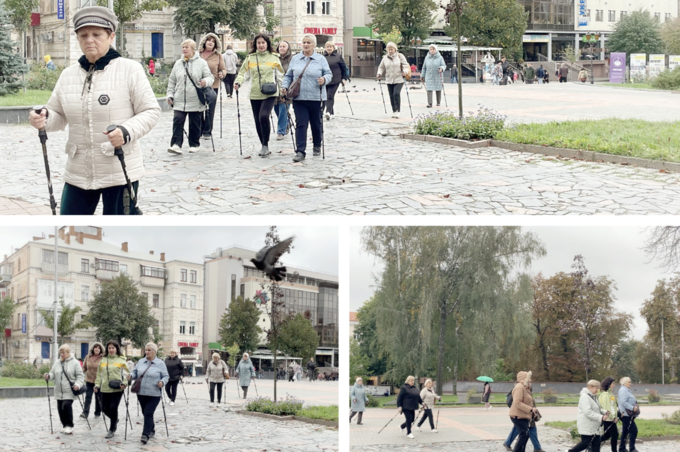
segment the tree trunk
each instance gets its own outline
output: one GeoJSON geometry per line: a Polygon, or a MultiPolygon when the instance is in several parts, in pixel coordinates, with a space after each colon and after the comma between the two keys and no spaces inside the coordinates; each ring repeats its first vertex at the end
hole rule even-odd
{"type": "Polygon", "coordinates": [[[443,387],[444,383],[443,378],[443,371],[445,347],[445,334],[446,318],[443,314],[440,317],[440,328],[438,352],[437,377],[437,383],[436,392],[441,395],[443,392],[443,387]]]}
{"type": "Polygon", "coordinates": [[[457,395],[457,390],[458,368],[458,336],[459,326],[457,323],[455,330],[455,347],[454,362],[454,366],[452,388],[452,393],[454,396],[457,395]]]}
{"type": "Polygon", "coordinates": [[[546,381],[550,381],[550,374],[549,367],[547,361],[547,353],[544,340],[545,329],[541,334],[540,327],[540,321],[538,321],[536,325],[537,332],[539,333],[539,339],[540,337],[539,346],[541,351],[543,367],[545,372],[546,377],[546,381]]]}
{"type": "Polygon", "coordinates": [[[274,403],[278,402],[277,401],[277,387],[278,375],[277,358],[278,332],[277,332],[274,337],[274,358],[273,362],[274,370],[274,403]]]}

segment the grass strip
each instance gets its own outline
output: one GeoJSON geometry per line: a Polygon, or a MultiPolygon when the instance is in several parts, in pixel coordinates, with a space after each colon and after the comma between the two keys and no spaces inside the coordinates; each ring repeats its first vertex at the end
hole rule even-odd
{"type": "MultiPolygon", "coordinates": [[[[0,107],[14,107],[25,106],[44,105],[49,101],[52,91],[40,90],[27,90],[25,94],[22,89],[18,93],[10,95],[0,96],[0,107]]],[[[156,97],[164,97],[165,93],[161,94],[156,94],[156,97]]]]}
{"type": "MultiPolygon", "coordinates": [[[[680,436],[680,425],[674,425],[669,423],[662,419],[636,419],[635,422],[638,428],[638,438],[647,438],[667,436],[680,436]]],[[[572,428],[576,429],[576,421],[570,422],[557,421],[555,422],[546,422],[544,425],[568,431],[572,428]]],[[[621,424],[619,422],[619,428],[621,428],[621,424]]]]}
{"type": "MultiPolygon", "coordinates": [[[[28,379],[12,378],[8,378],[2,377],[0,380],[0,387],[21,387],[36,386],[45,387],[45,379],[28,379]]],[[[53,386],[53,382],[49,381],[49,386],[53,386]]]]}
{"type": "Polygon", "coordinates": [[[331,406],[312,406],[306,407],[296,413],[296,417],[297,416],[303,417],[311,419],[317,419],[337,422],[339,419],[339,409],[337,405],[331,406]]]}

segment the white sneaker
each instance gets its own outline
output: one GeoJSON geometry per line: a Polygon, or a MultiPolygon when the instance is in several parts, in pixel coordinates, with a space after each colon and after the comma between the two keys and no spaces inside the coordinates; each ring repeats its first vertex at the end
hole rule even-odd
{"type": "Polygon", "coordinates": [[[437,429],[433,429],[432,428],[431,433],[436,433],[439,431],[437,429]]]}
{"type": "Polygon", "coordinates": [[[331,117],[330,113],[326,112],[325,114],[325,118],[326,120],[330,120],[331,118],[331,117]]]}
{"type": "Polygon", "coordinates": [[[168,147],[168,152],[180,155],[182,154],[182,150],[181,149],[177,144],[173,145],[169,148],[168,147]]]}
{"type": "Polygon", "coordinates": [[[189,149],[189,153],[196,153],[200,151],[201,150],[200,146],[196,147],[190,147],[189,149]]]}
{"type": "Polygon", "coordinates": [[[414,439],[414,437],[412,433],[407,435],[408,437],[409,438],[414,439]]]}
{"type": "Polygon", "coordinates": [[[419,427],[416,427],[416,429],[419,433],[420,432],[423,430],[419,427]]]}
{"type": "Polygon", "coordinates": [[[492,409],[493,407],[493,405],[491,405],[490,404],[489,409],[492,409]]]}
{"type": "Polygon", "coordinates": [[[66,431],[66,427],[63,427],[60,431],[59,433],[65,433],[66,431]]]}
{"type": "Polygon", "coordinates": [[[175,404],[172,400],[169,404],[170,406],[174,406],[175,404]]]}
{"type": "Polygon", "coordinates": [[[64,433],[67,434],[72,434],[73,430],[73,427],[67,427],[64,429],[64,433]]]}
{"type": "Polygon", "coordinates": [[[394,117],[398,119],[400,115],[400,112],[396,112],[394,117]]]}
{"type": "Polygon", "coordinates": [[[334,115],[330,115],[330,118],[328,119],[332,119],[330,120],[334,119],[334,115]]]}
{"type": "Polygon", "coordinates": [[[209,406],[210,408],[214,408],[215,406],[214,402],[213,404],[212,402],[209,406]]]}

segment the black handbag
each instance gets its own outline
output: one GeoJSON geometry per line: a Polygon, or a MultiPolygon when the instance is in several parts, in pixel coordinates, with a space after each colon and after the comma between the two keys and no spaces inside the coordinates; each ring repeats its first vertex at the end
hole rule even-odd
{"type": "Polygon", "coordinates": [[[255,53],[256,58],[258,74],[260,85],[260,90],[262,94],[268,95],[273,95],[277,93],[278,89],[278,85],[276,79],[276,69],[273,69],[274,73],[274,77],[275,83],[268,83],[262,84],[261,78],[261,74],[259,68],[259,57],[255,53]]]}
{"type": "Polygon", "coordinates": [[[62,372],[63,374],[67,379],[71,388],[73,394],[77,397],[82,394],[86,393],[87,389],[86,385],[84,383],[77,391],[73,389],[73,384],[69,378],[66,372],[64,367],[63,362],[61,362],[62,372]]]}
{"type": "Polygon", "coordinates": [[[107,357],[107,373],[108,385],[110,389],[119,390],[121,389],[122,381],[120,380],[112,380],[110,379],[109,370],[109,366],[110,358],[107,357]]]}
{"type": "Polygon", "coordinates": [[[207,105],[215,101],[216,101],[217,95],[213,88],[211,86],[201,87],[197,86],[190,74],[188,70],[188,65],[185,65],[185,71],[196,91],[200,104],[207,105]]]}

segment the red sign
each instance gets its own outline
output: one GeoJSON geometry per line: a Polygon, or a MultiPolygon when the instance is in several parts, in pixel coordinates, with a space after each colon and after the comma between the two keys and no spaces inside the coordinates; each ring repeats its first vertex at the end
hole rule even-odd
{"type": "Polygon", "coordinates": [[[40,13],[32,13],[31,16],[31,26],[34,27],[40,26],[40,13]]]}
{"type": "Polygon", "coordinates": [[[6,328],[5,331],[5,337],[11,337],[11,330],[10,328],[6,328]]]}
{"type": "Polygon", "coordinates": [[[177,346],[178,345],[180,347],[198,347],[200,343],[196,342],[189,342],[191,343],[185,342],[178,342],[177,346]]]}
{"type": "Polygon", "coordinates": [[[188,346],[187,343],[188,342],[178,342],[177,346],[178,345],[180,347],[184,347],[188,346]]]}
{"type": "Polygon", "coordinates": [[[317,35],[335,35],[337,32],[337,28],[326,28],[306,27],[308,28],[304,28],[304,33],[307,33],[317,35]]]}

